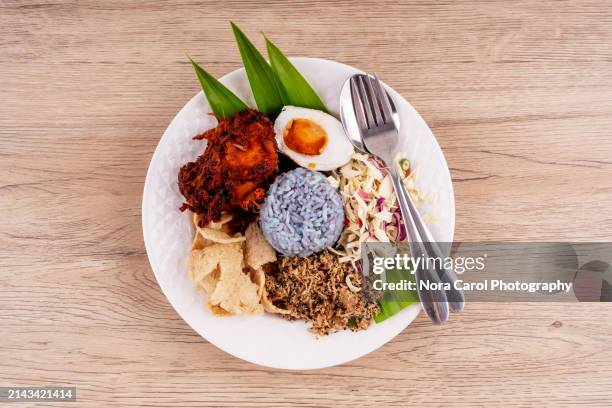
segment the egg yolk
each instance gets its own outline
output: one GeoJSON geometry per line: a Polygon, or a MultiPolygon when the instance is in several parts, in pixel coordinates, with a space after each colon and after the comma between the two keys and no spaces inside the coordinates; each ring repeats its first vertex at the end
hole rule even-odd
{"type": "Polygon", "coordinates": [[[306,155],[315,156],[322,153],[328,141],[327,135],[324,129],[316,123],[308,119],[297,118],[290,121],[284,131],[284,144],[290,149],[298,153],[306,155]]]}

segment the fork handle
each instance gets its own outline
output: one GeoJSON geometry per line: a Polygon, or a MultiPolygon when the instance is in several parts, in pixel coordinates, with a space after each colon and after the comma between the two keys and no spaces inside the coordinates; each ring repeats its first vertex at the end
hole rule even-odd
{"type": "MultiPolygon", "coordinates": [[[[422,219],[408,192],[407,192],[399,175],[395,174],[394,177],[399,180],[400,188],[403,192],[402,197],[412,217],[403,219],[411,221],[416,228],[417,232],[421,239],[425,248],[427,254],[436,258],[443,259],[446,255],[440,248],[422,219]]],[[[450,284],[450,290],[446,292],[451,312],[459,312],[463,311],[465,303],[465,299],[463,291],[455,288],[455,283],[457,276],[453,269],[443,267],[435,269],[442,282],[450,284]]],[[[400,208],[402,208],[402,202],[400,202],[400,208]]]]}
{"type": "MultiPolygon", "coordinates": [[[[449,305],[445,291],[440,289],[432,290],[428,290],[422,287],[420,283],[422,281],[439,284],[440,280],[437,271],[433,268],[427,268],[429,263],[419,262],[415,269],[415,275],[420,302],[431,321],[437,324],[442,324],[448,320],[449,310],[449,305]]],[[[411,200],[405,188],[401,179],[396,171],[391,171],[391,176],[394,187],[406,229],[410,240],[409,245],[412,259],[429,256],[427,248],[417,229],[415,228],[416,222],[410,209],[411,200]]]]}

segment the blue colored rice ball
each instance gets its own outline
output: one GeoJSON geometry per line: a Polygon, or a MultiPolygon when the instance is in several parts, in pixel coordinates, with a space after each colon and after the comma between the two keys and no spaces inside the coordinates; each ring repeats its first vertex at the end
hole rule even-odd
{"type": "Polygon", "coordinates": [[[278,176],[268,191],[260,212],[260,224],[264,237],[278,252],[288,256],[307,256],[320,251],[334,244],[339,238],[343,228],[344,220],[344,211],[341,197],[338,191],[329,183],[324,175],[318,172],[301,168],[298,168],[278,176]]]}

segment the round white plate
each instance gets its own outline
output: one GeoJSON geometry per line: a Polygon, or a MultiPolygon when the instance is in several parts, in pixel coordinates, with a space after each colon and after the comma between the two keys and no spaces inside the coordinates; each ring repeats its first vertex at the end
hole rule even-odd
{"type": "MultiPolygon", "coordinates": [[[[201,91],[185,105],[172,121],[159,142],[149,166],[145,184],[142,207],[143,234],[150,263],[161,288],[176,311],[194,330],[211,343],[236,357],[268,367],[288,369],[314,369],[345,363],[373,351],[392,339],[410,324],[420,312],[420,305],[414,305],[380,324],[372,324],[368,330],[360,332],[344,331],[317,339],[302,321],[290,322],[273,315],[250,317],[213,317],[205,306],[205,294],[195,289],[187,274],[187,255],[193,235],[189,212],[181,213],[177,210],[184,200],[178,189],[177,178],[179,167],[194,159],[204,151],[205,141],[192,141],[193,136],[215,126],[216,120],[207,113],[211,111],[201,91]]],[[[410,104],[393,90],[389,89],[400,113],[404,146],[409,158],[419,169],[417,185],[427,192],[435,192],[439,198],[430,210],[434,210],[438,221],[430,227],[434,236],[438,241],[452,241],[454,226],[454,198],[449,171],[440,147],[426,123],[410,104]]],[[[291,58],[293,63],[315,89],[332,113],[338,116],[340,92],[343,84],[351,75],[360,71],[350,66],[327,60],[307,58],[291,58]]],[[[256,106],[243,68],[221,77],[223,83],[251,106],[256,106]]],[[[193,85],[198,85],[194,74],[193,85]]]]}

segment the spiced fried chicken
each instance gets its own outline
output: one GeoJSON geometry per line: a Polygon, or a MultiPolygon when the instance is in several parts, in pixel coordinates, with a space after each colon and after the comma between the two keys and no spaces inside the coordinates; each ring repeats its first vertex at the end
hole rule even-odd
{"type": "Polygon", "coordinates": [[[227,120],[221,120],[217,127],[193,138],[206,139],[208,143],[204,153],[194,162],[190,162],[181,167],[178,177],[179,190],[186,199],[180,211],[187,209],[202,215],[200,222],[204,225],[212,221],[218,221],[224,212],[241,215],[233,219],[240,219],[241,225],[235,227],[240,230],[253,220],[268,188],[278,173],[278,160],[276,140],[272,122],[260,112],[249,109],[239,113],[227,120]]]}

